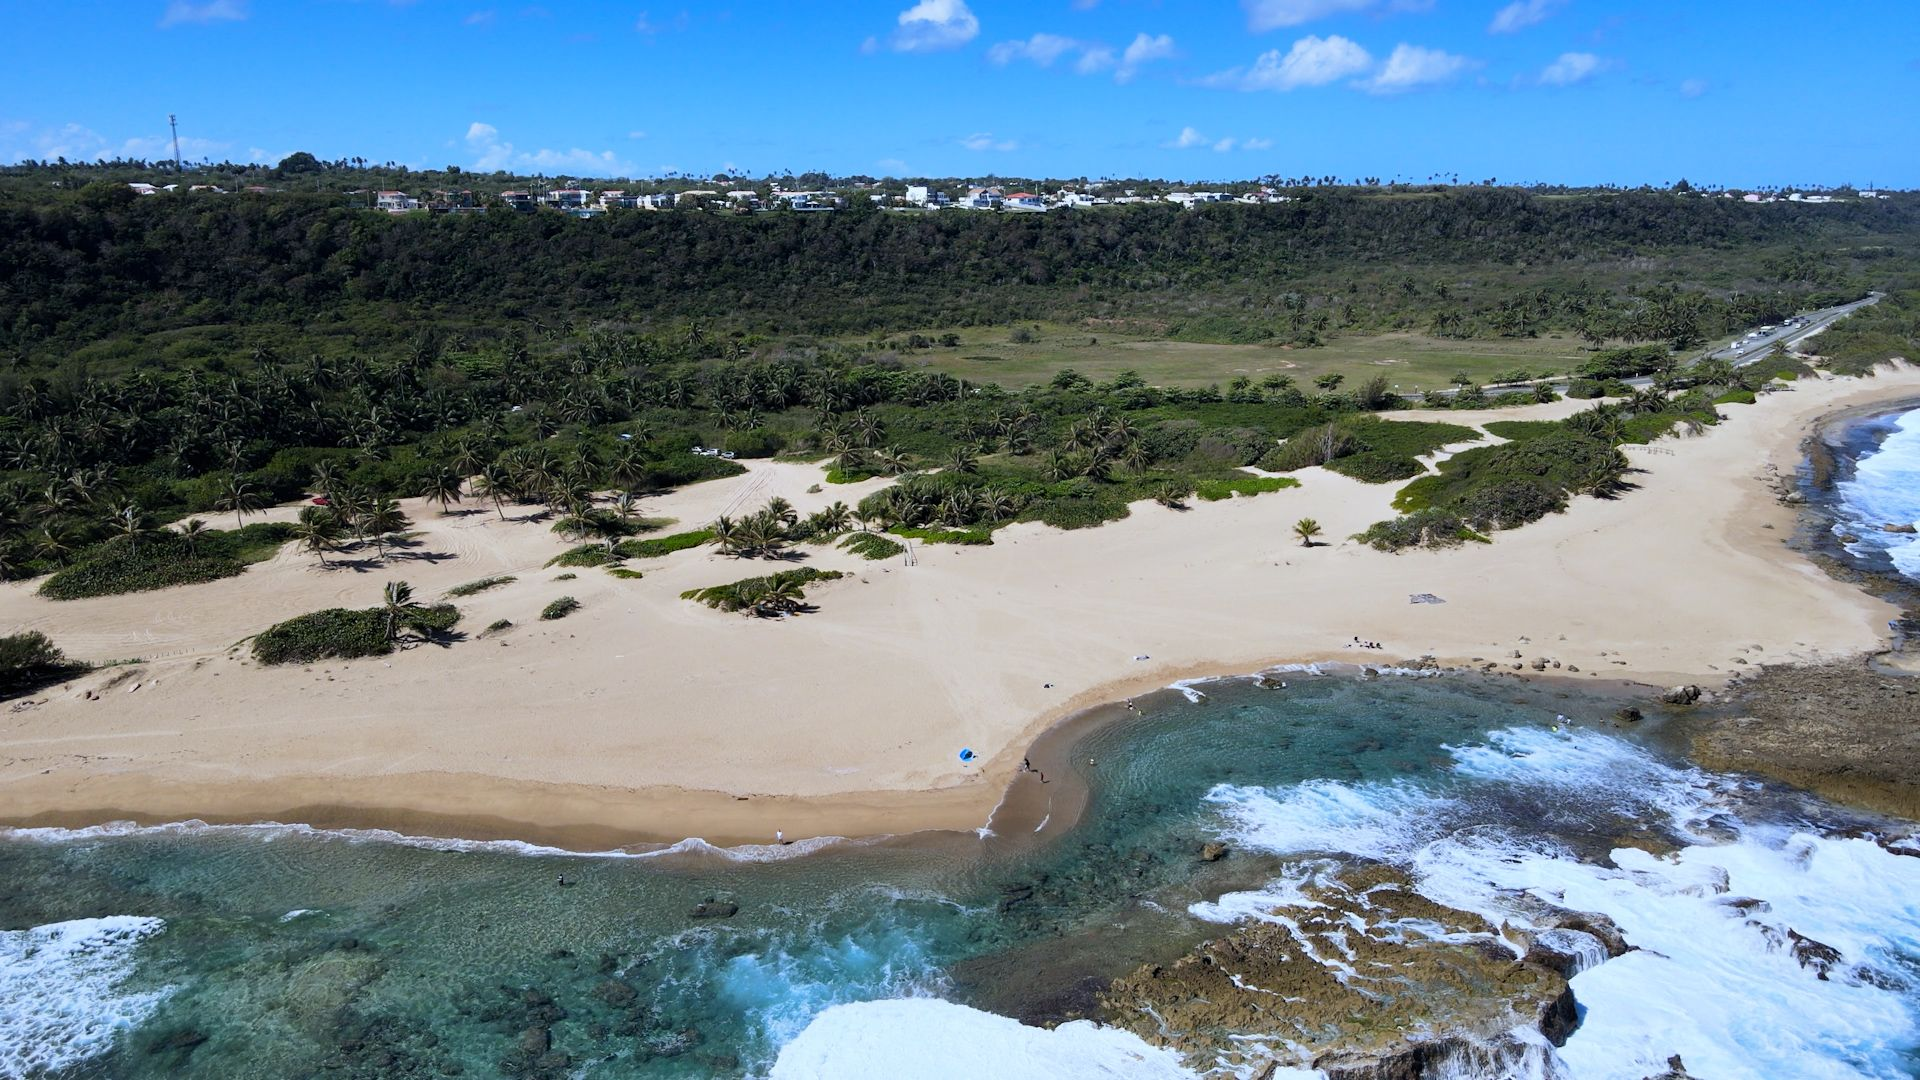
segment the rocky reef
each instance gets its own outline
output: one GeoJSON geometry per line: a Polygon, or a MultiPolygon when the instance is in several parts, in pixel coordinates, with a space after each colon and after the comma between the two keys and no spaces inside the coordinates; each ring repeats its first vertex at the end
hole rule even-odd
{"type": "Polygon", "coordinates": [[[1800,787],[1834,800],[1905,818],[1920,818],[1920,678],[1898,672],[1883,661],[1853,660],[1806,666],[1768,666],[1739,684],[1731,713],[1693,718],[1690,731],[1693,756],[1708,769],[1756,773],[1800,787]]]}
{"type": "Polygon", "coordinates": [[[1568,978],[1630,948],[1606,917],[1556,909],[1542,902],[1527,914],[1537,930],[1492,925],[1479,915],[1448,908],[1417,893],[1402,872],[1381,864],[1328,863],[1317,865],[1293,897],[1167,965],[1146,965],[1113,982],[1101,997],[1104,1018],[1158,1044],[1179,1048],[1194,1063],[1256,1076],[1276,1066],[1312,1066],[1335,1080],[1404,1080],[1441,1075],[1521,1072],[1567,1038],[1579,1021],[1568,978]]]}

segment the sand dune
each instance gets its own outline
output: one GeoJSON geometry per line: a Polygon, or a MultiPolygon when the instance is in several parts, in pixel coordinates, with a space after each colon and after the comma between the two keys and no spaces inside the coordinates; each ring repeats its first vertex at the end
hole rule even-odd
{"type": "MultiPolygon", "coordinates": [[[[325,569],[292,549],[236,579],[155,593],[53,604],[20,585],[0,587],[0,629],[40,628],[73,654],[95,661],[140,657],[138,668],[103,671],[0,715],[0,821],[74,823],[111,817],[299,820],[596,844],[700,835],[714,841],[981,824],[1036,733],[1070,712],[1191,676],[1247,672],[1279,661],[1507,658],[1513,649],[1581,668],[1581,677],[1708,681],[1752,663],[1853,654],[1879,646],[1891,610],[1782,548],[1794,517],[1773,501],[1762,471],[1796,467],[1799,441],[1818,416],[1865,402],[1920,394],[1920,373],[1906,367],[1870,380],[1810,380],[1744,408],[1708,435],[1628,450],[1640,489],[1614,501],[1579,500],[1570,512],[1464,550],[1385,555],[1341,539],[1390,514],[1392,490],[1309,469],[1299,489],[1173,511],[1147,502],[1118,524],[1069,533],[1027,523],[1003,530],[990,548],[917,545],[917,566],[810,548],[807,563],[855,575],[809,591],[820,612],[779,622],[718,614],[679,599],[679,592],[772,569],[700,549],[633,563],[646,577],[623,581],[591,568],[567,582],[541,564],[566,546],[545,524],[477,507],[451,517],[411,500],[420,545],[383,563],[359,557],[325,569]],[[503,635],[353,662],[261,670],[237,643],[275,621],[324,606],[372,606],[386,580],[407,579],[423,597],[495,573],[520,580],[461,602],[468,632],[505,617],[518,625],[503,635]],[[1333,543],[1304,551],[1288,535],[1293,520],[1312,516],[1333,543]],[[562,622],[538,622],[540,607],[566,593],[585,608],[562,622]],[[1384,653],[1342,648],[1355,635],[1385,643],[1384,653]],[[1436,593],[1446,604],[1410,605],[1413,593],[1436,593]],[[120,677],[98,701],[84,694],[120,677]]],[[[823,486],[818,466],[753,462],[748,473],[647,500],[642,511],[695,526],[783,495],[803,513],[886,485],[823,486]]],[[[1447,416],[1460,423],[1566,415],[1577,403],[1447,416]]]]}

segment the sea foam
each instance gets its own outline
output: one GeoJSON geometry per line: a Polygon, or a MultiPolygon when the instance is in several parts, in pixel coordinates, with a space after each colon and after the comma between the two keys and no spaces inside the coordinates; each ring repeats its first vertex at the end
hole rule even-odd
{"type": "Polygon", "coordinates": [[[1407,870],[1420,892],[1440,903],[1521,928],[1531,925],[1526,893],[1557,907],[1610,916],[1637,951],[1603,963],[1593,943],[1567,942],[1582,961],[1571,985],[1585,1012],[1582,1025],[1552,1058],[1553,1074],[1580,1080],[1636,1080],[1663,1071],[1668,1055],[1679,1053],[1692,1073],[1717,1079],[1910,1077],[1920,1030],[1914,987],[1920,980],[1920,860],[1893,854],[1869,838],[1827,835],[1802,820],[1771,820],[1739,798],[1751,784],[1663,762],[1631,742],[1597,732],[1494,731],[1484,744],[1449,748],[1453,767],[1433,782],[1346,783],[1322,780],[1278,787],[1220,786],[1208,796],[1222,815],[1221,831],[1240,846],[1294,859],[1271,887],[1193,906],[1191,914],[1218,922],[1267,917],[1303,901],[1302,887],[1339,855],[1383,860],[1407,870]],[[1604,816],[1618,815],[1693,841],[1665,857],[1618,847],[1604,863],[1578,859],[1552,831],[1604,816]],[[1795,956],[1795,934],[1840,951],[1825,977],[1795,956]]]}
{"type": "Polygon", "coordinates": [[[1920,535],[1884,532],[1882,526],[1920,524],[1920,409],[1901,415],[1875,451],[1857,460],[1854,477],[1837,485],[1840,513],[1846,520],[1834,525],[1835,533],[1846,533],[1858,537],[1847,549],[1860,556],[1883,551],[1900,574],[1920,580],[1920,535]]]}
{"type": "Polygon", "coordinates": [[[476,852],[535,857],[645,859],[676,855],[697,855],[737,862],[769,862],[799,857],[834,846],[871,842],[875,838],[855,839],[838,836],[818,836],[789,842],[722,847],[694,837],[642,851],[614,850],[580,851],[514,840],[476,840],[416,836],[383,829],[324,829],[297,823],[212,824],[196,819],[143,826],[126,820],[79,828],[0,828],[0,838],[55,844],[64,844],[119,837],[156,836],[230,835],[268,842],[289,838],[321,838],[356,843],[377,843],[447,852],[476,852]]]}
{"type": "Polygon", "coordinates": [[[142,1023],[168,994],[168,989],[126,993],[119,988],[131,973],[134,951],[140,942],[163,929],[162,919],[121,916],[67,921],[16,931],[0,931],[0,1080],[19,1080],[51,1074],[108,1051],[118,1037],[142,1023]]]}
{"type": "MultiPolygon", "coordinates": [[[[974,1080],[983,1076],[1012,1080],[1122,1078],[1129,1080],[1195,1080],[1173,1052],[1153,1047],[1133,1034],[1083,1021],[1069,1022],[1051,1030],[1026,1026],[1012,1019],[929,997],[847,1003],[825,1010],[783,1048],[771,1072],[772,1080],[833,1080],[882,1076],[903,1080],[974,1080]]],[[[1277,1080],[1303,1080],[1318,1073],[1292,1071],[1273,1074],[1277,1080]]]]}

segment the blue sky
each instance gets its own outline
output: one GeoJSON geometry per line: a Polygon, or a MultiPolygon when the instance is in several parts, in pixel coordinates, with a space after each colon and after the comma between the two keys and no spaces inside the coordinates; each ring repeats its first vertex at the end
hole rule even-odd
{"type": "Polygon", "coordinates": [[[1920,186],[1920,0],[1850,0],[1846,3],[1697,0],[744,0],[714,3],[481,0],[6,0],[0,58],[0,159],[166,155],[166,114],[179,113],[187,157],[276,160],[287,152],[576,176],[787,170],[892,175],[1160,176],[1181,179],[1316,175],[1639,183],[1679,179],[1739,186],[1838,183],[1920,186]]]}

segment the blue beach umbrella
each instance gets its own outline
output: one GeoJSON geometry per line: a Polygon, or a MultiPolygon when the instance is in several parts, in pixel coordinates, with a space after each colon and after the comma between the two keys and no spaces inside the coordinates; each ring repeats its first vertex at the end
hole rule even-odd
{"type": "Polygon", "coordinates": [[[974,759],[975,755],[973,751],[969,748],[963,748],[959,753],[959,759],[963,762],[969,762],[974,759]]]}

